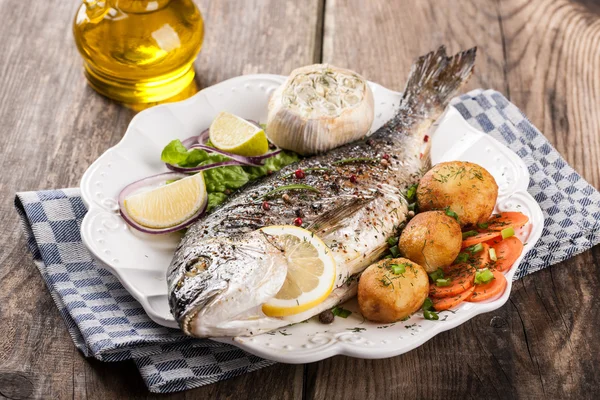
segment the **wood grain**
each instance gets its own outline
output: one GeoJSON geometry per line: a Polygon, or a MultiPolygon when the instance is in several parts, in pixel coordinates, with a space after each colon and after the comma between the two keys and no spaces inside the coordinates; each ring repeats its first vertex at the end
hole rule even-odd
{"type": "Polygon", "coordinates": [[[600,159],[600,54],[600,3],[596,1],[548,0],[504,0],[499,2],[499,16],[502,22],[507,57],[506,61],[507,79],[511,100],[519,106],[565,157],[569,163],[596,187],[600,187],[600,169],[597,164],[600,159]]]}
{"type": "MultiPolygon", "coordinates": [[[[385,360],[358,360],[341,356],[304,366],[277,365],[224,382],[178,394],[159,396],[149,394],[132,362],[104,363],[83,358],[74,345],[29,256],[11,200],[16,191],[75,186],[89,164],[120,139],[134,112],[95,94],[85,83],[78,55],[72,42],[71,19],[80,2],[1,0],[0,5],[0,149],[0,197],[0,212],[4,225],[0,237],[0,398],[79,399],[207,398],[340,399],[421,398],[597,398],[600,393],[600,343],[597,332],[600,316],[595,299],[600,290],[600,247],[516,282],[509,303],[499,310],[478,317],[449,332],[444,332],[411,353],[385,360]]],[[[322,61],[357,70],[370,79],[401,91],[412,59],[445,43],[451,52],[479,45],[477,70],[467,89],[481,87],[501,90],[525,112],[575,168],[598,188],[600,184],[600,4],[594,0],[375,0],[243,1],[197,0],[206,20],[205,44],[196,65],[198,87],[205,87],[239,74],[264,72],[288,74],[296,66],[322,61]]]]}
{"type": "MultiPolygon", "coordinates": [[[[327,0],[326,5],[323,61],[355,69],[371,79],[398,90],[402,89],[411,59],[442,44],[454,51],[475,45],[479,47],[476,74],[466,89],[480,87],[500,90],[517,104],[557,147],[570,163],[597,187],[600,144],[599,113],[600,51],[598,5],[591,2],[545,1],[473,1],[447,2],[417,0],[400,2],[343,0],[327,0]]],[[[509,303],[495,312],[482,315],[451,331],[442,333],[421,347],[407,354],[389,360],[356,360],[338,357],[309,365],[307,369],[306,397],[318,399],[441,398],[595,398],[600,391],[597,335],[586,328],[599,319],[594,304],[595,295],[600,290],[598,256],[598,248],[515,282],[509,303]]]]}
{"type": "Polygon", "coordinates": [[[396,2],[383,0],[365,2],[358,0],[326,0],[323,61],[355,70],[369,79],[395,90],[402,90],[412,62],[419,56],[435,49],[441,45],[446,45],[449,53],[478,46],[476,72],[465,89],[492,87],[503,89],[505,85],[501,33],[494,1],[466,0],[449,2],[430,0],[405,0],[396,2]]]}
{"type": "MultiPolygon", "coordinates": [[[[24,2],[17,0],[2,0],[0,4],[0,81],[1,150],[0,165],[4,172],[0,178],[0,212],[4,225],[0,235],[0,318],[3,322],[0,326],[0,392],[1,396],[17,398],[25,393],[26,387],[14,392],[16,379],[24,378],[32,383],[32,398],[79,399],[142,398],[150,397],[132,362],[114,364],[85,360],[74,347],[62,320],[26,250],[21,228],[12,204],[14,192],[77,186],[81,176],[90,163],[121,138],[134,112],[98,95],[87,86],[82,74],[81,59],[74,46],[70,24],[81,1],[24,2]]],[[[313,62],[317,48],[320,1],[312,0],[300,4],[276,1],[231,1],[203,0],[198,4],[207,21],[205,45],[196,63],[198,86],[204,87],[239,74],[258,72],[287,73],[295,66],[313,62]]],[[[241,392],[273,398],[300,398],[303,367],[282,365],[189,392],[188,397],[230,398],[241,392]],[[252,385],[253,378],[264,382],[262,387],[252,385]]]]}

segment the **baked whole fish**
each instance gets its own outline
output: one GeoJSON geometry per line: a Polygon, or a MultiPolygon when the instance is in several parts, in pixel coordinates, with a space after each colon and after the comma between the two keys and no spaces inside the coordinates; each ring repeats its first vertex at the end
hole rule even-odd
{"type": "Polygon", "coordinates": [[[304,159],[242,189],[230,197],[228,201],[189,229],[177,249],[167,275],[171,311],[185,334],[204,337],[256,335],[304,320],[336,305],[355,295],[357,286],[355,276],[381,257],[387,249],[387,239],[395,234],[409,212],[407,202],[403,195],[430,167],[426,135],[431,125],[442,113],[450,100],[471,74],[475,62],[476,47],[448,58],[442,46],[439,50],[420,57],[412,67],[396,116],[366,139],[343,146],[322,155],[304,159]],[[280,251],[260,228],[273,225],[292,225],[299,216],[302,220],[302,226],[321,238],[330,249],[336,262],[336,280],[333,291],[322,303],[299,314],[278,318],[266,316],[261,310],[261,305],[276,295],[285,280],[287,268],[280,258],[280,251]],[[283,190],[269,197],[270,209],[262,208],[262,199],[274,190],[299,182],[293,178],[293,171],[299,168],[310,171],[300,183],[314,190],[283,190]]]}

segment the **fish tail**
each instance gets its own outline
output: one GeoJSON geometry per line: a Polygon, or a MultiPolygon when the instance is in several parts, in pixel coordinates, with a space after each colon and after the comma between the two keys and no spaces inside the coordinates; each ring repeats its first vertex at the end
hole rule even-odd
{"type": "Polygon", "coordinates": [[[400,114],[408,109],[412,111],[412,115],[419,114],[429,114],[437,108],[444,108],[457,91],[469,78],[473,71],[477,48],[475,47],[450,57],[447,56],[445,46],[441,46],[437,50],[420,57],[412,66],[400,106],[400,114]]]}

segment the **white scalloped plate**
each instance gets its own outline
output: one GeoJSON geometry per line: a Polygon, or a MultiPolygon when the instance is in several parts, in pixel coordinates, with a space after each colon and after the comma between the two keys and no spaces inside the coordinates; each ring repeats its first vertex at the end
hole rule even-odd
{"type": "MultiPolygon", "coordinates": [[[[119,192],[126,184],[147,176],[168,171],[160,159],[162,148],[174,138],[184,139],[205,130],[218,112],[225,110],[248,119],[265,121],[268,97],[286,77],[274,75],[249,75],[231,79],[205,89],[186,101],[157,106],[139,113],[131,122],[121,142],[107,151],[90,166],[82,178],[81,191],[83,199],[89,210],[82,223],[81,232],[84,243],[97,260],[118,277],[124,286],[141,304],[152,319],[161,325],[177,327],[167,304],[166,271],[180,237],[178,233],[162,236],[145,235],[129,228],[119,215],[116,199],[119,192]]],[[[509,283],[504,293],[496,299],[479,303],[464,303],[452,312],[443,312],[440,321],[428,321],[418,312],[408,320],[389,325],[372,323],[360,317],[355,299],[343,305],[354,313],[346,319],[338,318],[330,325],[323,325],[314,318],[306,322],[254,337],[218,338],[214,340],[233,344],[258,356],[286,363],[303,363],[317,361],[339,354],[363,358],[383,358],[402,354],[419,346],[440,332],[453,328],[481,313],[498,309],[508,300],[514,274],[525,253],[531,249],[540,237],[543,225],[543,215],[537,203],[527,192],[529,174],[521,159],[497,141],[471,127],[451,106],[432,130],[432,161],[462,160],[476,162],[490,171],[499,184],[498,211],[517,210],[529,215],[530,223],[517,234],[526,244],[524,253],[506,275],[509,283]]],[[[401,95],[371,82],[375,100],[375,120],[372,127],[373,131],[392,117],[401,95]]]]}

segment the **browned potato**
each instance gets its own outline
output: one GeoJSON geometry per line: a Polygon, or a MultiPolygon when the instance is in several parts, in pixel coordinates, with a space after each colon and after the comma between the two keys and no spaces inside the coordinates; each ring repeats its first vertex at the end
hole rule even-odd
{"type": "Polygon", "coordinates": [[[440,210],[449,209],[457,214],[461,226],[472,226],[488,220],[495,206],[498,193],[498,186],[492,175],[484,168],[474,163],[457,161],[439,163],[425,174],[419,183],[417,190],[417,202],[420,211],[440,210]]]}
{"type": "Polygon", "coordinates": [[[358,288],[358,302],[361,313],[366,318],[375,322],[388,323],[400,320],[419,310],[429,293],[429,278],[423,267],[404,258],[382,260],[368,267],[360,277],[358,288]]]}
{"type": "Polygon", "coordinates": [[[439,268],[451,265],[458,255],[461,249],[462,240],[461,227],[455,219],[447,215],[442,211],[430,211],[417,214],[407,225],[402,232],[399,240],[398,247],[400,251],[404,256],[417,263],[423,266],[428,273],[432,272],[439,268]]]}

